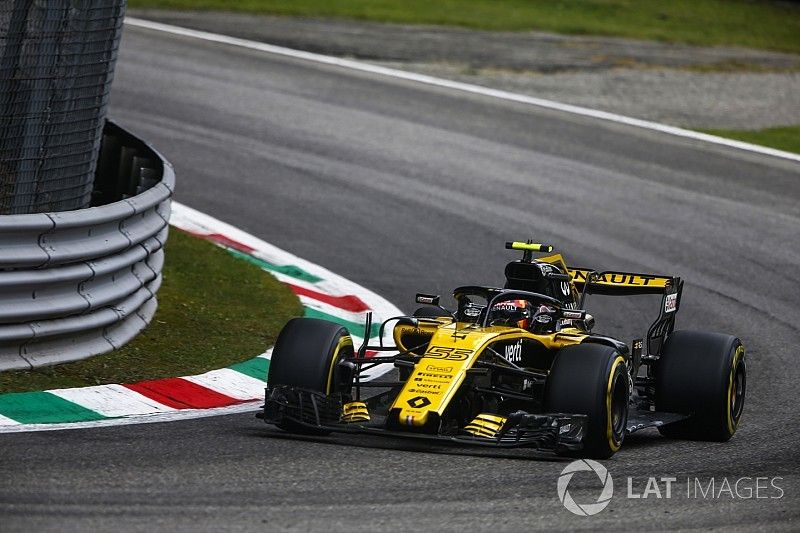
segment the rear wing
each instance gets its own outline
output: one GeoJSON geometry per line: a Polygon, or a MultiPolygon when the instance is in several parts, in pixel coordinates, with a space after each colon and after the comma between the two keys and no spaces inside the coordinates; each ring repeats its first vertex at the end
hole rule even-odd
{"type": "Polygon", "coordinates": [[[617,296],[621,295],[658,294],[662,295],[661,305],[658,316],[648,329],[646,350],[649,355],[659,356],[666,336],[674,330],[675,317],[680,305],[683,283],[679,277],[614,271],[597,272],[589,269],[575,268],[569,270],[574,285],[581,294],[579,308],[583,308],[586,294],[597,294],[617,296]]]}
{"type": "MultiPolygon", "coordinates": [[[[539,257],[536,261],[549,263],[556,266],[563,272],[568,272],[571,283],[579,295],[574,304],[579,311],[585,309],[585,302],[587,294],[596,294],[618,296],[650,294],[663,296],[658,316],[648,329],[646,347],[639,342],[639,354],[645,347],[649,356],[659,356],[667,335],[673,331],[677,312],[680,305],[683,283],[679,277],[618,271],[610,271],[598,272],[592,269],[580,268],[568,268],[560,253],[543,257],[539,257]]],[[[552,245],[528,242],[515,241],[506,243],[505,248],[524,251],[523,260],[514,263],[533,263],[533,252],[551,253],[553,249],[552,245]]],[[[507,280],[511,279],[507,270],[506,274],[507,280]]]]}
{"type": "Polygon", "coordinates": [[[568,271],[577,290],[589,294],[621,295],[642,294],[665,294],[668,288],[677,286],[681,279],[668,276],[615,271],[596,272],[590,269],[575,268],[568,271]]]}

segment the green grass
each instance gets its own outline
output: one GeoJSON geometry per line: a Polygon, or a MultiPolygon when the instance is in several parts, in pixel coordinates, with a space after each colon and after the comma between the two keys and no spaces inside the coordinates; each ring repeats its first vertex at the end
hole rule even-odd
{"type": "Polygon", "coordinates": [[[159,306],[153,321],[139,336],[122,349],[83,361],[26,371],[0,372],[0,392],[12,392],[127,382],[200,373],[232,364],[257,355],[273,344],[278,331],[291,317],[302,315],[302,308],[298,299],[287,287],[256,266],[236,258],[217,246],[172,228],[167,242],[163,284],[158,294],[159,306]]]}
{"type": "Polygon", "coordinates": [[[800,126],[786,126],[759,130],[738,130],[716,129],[704,129],[703,132],[715,135],[766,146],[777,149],[796,153],[800,153],[800,126]]]}
{"type": "Polygon", "coordinates": [[[735,45],[800,53],[800,3],[769,0],[411,0],[129,0],[129,6],[135,8],[222,10],[293,16],[333,17],[416,24],[441,24],[493,30],[541,30],[563,33],[617,36],[703,45],[735,45]]]}

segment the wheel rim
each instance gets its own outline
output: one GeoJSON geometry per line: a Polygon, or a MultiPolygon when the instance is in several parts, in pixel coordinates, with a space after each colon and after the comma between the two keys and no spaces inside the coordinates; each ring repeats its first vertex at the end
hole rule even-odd
{"type": "Polygon", "coordinates": [[[735,425],[737,424],[743,409],[746,387],[746,369],[744,361],[740,360],[735,369],[731,389],[730,400],[730,409],[731,417],[735,425]]]}
{"type": "Polygon", "coordinates": [[[615,377],[614,384],[612,388],[611,417],[611,425],[614,438],[617,442],[621,442],[624,435],[626,421],[628,397],[626,387],[626,377],[621,373],[615,377]]]}

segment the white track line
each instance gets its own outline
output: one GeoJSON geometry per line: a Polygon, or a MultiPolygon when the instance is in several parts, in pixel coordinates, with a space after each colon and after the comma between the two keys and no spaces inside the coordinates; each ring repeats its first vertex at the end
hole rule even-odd
{"type": "Polygon", "coordinates": [[[260,51],[267,53],[289,57],[381,75],[511,101],[622,124],[738,149],[800,162],[800,155],[766,147],[724,138],[645,120],[638,119],[617,114],[514,93],[380,66],[248,40],[129,17],[125,17],[125,24],[162,32],[260,51]]]}

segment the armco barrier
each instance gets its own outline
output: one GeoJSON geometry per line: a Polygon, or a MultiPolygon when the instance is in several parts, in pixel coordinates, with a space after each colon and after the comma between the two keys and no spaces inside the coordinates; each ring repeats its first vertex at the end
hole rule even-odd
{"type": "Polygon", "coordinates": [[[164,244],[167,238],[171,196],[174,189],[175,177],[171,165],[151,147],[113,123],[108,123],[105,128],[94,194],[95,200],[122,199],[96,207],[66,212],[0,216],[0,370],[35,367],[81,359],[121,347],[149,323],[156,309],[156,292],[160,286],[164,244]]]}

